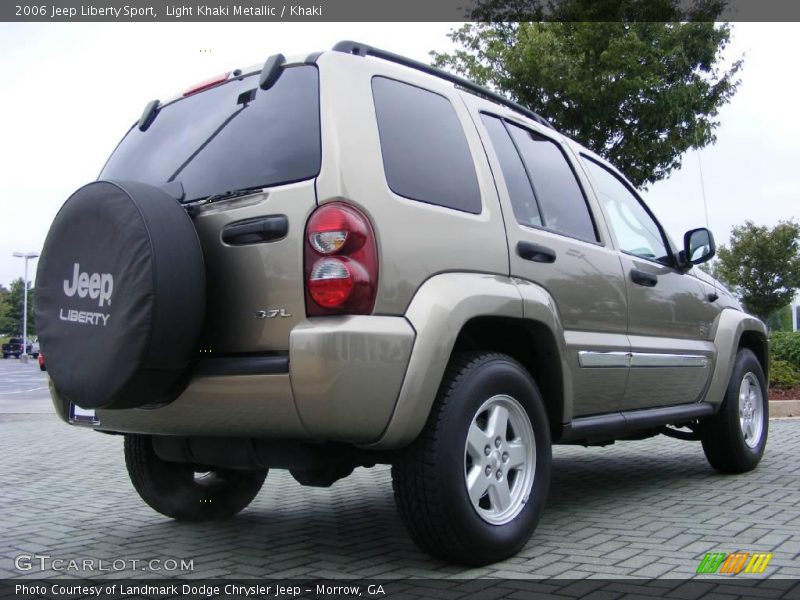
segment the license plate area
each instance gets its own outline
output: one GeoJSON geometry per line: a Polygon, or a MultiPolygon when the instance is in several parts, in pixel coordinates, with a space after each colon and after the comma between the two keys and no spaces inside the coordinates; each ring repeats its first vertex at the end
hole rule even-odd
{"type": "Polygon", "coordinates": [[[95,409],[85,409],[70,403],[69,418],[69,422],[76,425],[93,426],[99,425],[100,422],[96,415],[95,409]]]}

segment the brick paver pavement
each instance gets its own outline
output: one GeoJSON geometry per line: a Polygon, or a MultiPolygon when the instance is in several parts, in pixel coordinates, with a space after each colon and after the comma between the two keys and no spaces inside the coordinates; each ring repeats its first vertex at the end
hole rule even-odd
{"type": "Polygon", "coordinates": [[[302,488],[285,472],[273,471],[255,502],[234,520],[211,524],[176,523],[155,513],[139,499],[128,480],[122,456],[122,438],[68,427],[51,415],[0,415],[0,577],[99,576],[96,572],[17,571],[13,559],[20,554],[46,554],[55,559],[140,559],[193,559],[194,572],[121,571],[107,576],[160,577],[344,577],[386,578],[403,577],[551,577],[691,577],[705,552],[774,551],[768,576],[800,578],[800,420],[772,420],[766,458],[755,472],[740,476],[719,476],[708,466],[699,445],[662,437],[599,448],[555,448],[554,475],[548,506],[532,540],[515,558],[483,568],[469,569],[437,562],[416,549],[405,533],[394,508],[388,468],[361,469],[328,489],[302,488]]]}

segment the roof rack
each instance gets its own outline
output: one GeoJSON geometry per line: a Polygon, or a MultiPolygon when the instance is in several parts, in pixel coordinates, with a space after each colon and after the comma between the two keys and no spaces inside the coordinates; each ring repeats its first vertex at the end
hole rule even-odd
{"type": "Polygon", "coordinates": [[[531,110],[473,82],[443,70],[409,58],[364,44],[346,40],[336,43],[331,50],[361,56],[371,56],[411,68],[440,78],[516,111],[541,124],[554,130],[557,130],[548,120],[531,110]]]}

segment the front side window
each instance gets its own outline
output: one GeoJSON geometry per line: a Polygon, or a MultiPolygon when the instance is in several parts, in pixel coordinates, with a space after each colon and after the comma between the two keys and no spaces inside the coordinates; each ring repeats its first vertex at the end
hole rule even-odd
{"type": "Polygon", "coordinates": [[[383,77],[373,77],[372,87],[385,174],[388,186],[396,194],[414,200],[476,214],[481,213],[481,197],[472,156],[462,126],[450,101],[443,96],[415,86],[383,77]]]}
{"type": "Polygon", "coordinates": [[[621,251],[644,258],[670,264],[670,254],[665,245],[658,225],[642,205],[639,200],[615,174],[591,159],[581,157],[594,183],[598,198],[621,251]]]}

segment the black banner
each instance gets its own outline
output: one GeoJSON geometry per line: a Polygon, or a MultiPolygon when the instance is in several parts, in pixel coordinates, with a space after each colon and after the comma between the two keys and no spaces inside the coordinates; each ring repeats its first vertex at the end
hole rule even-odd
{"type": "Polygon", "coordinates": [[[800,580],[757,579],[735,576],[731,577],[683,581],[667,579],[658,580],[510,580],[506,579],[440,580],[357,580],[343,579],[319,581],[299,580],[83,580],[0,580],[0,598],[59,600],[76,600],[80,598],[97,598],[101,600],[129,598],[200,600],[214,598],[252,600],[288,600],[298,598],[330,600],[401,598],[407,600],[439,598],[443,600],[516,598],[591,599],[635,598],[701,599],[707,596],[729,600],[764,598],[779,600],[800,598],[800,580]]]}
{"type": "Polygon", "coordinates": [[[648,21],[707,20],[711,18],[721,21],[800,21],[800,3],[793,0],[723,0],[711,3],[698,0],[627,0],[593,3],[575,0],[291,0],[287,2],[263,0],[4,0],[0,5],[0,21],[37,22],[211,22],[219,21],[238,22],[389,22],[412,21],[416,22],[553,20],[558,21],[648,21]],[[707,7],[725,4],[721,12],[707,7]]]}

